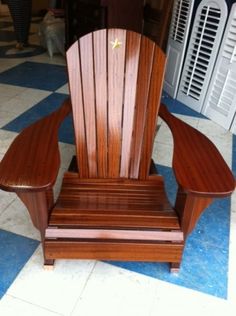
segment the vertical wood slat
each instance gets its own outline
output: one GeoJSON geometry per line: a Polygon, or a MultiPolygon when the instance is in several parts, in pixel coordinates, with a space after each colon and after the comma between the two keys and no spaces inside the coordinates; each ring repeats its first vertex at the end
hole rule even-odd
{"type": "Polygon", "coordinates": [[[79,170],[80,177],[88,178],[88,164],[87,147],[86,142],[87,144],[85,129],[85,122],[83,106],[83,95],[81,83],[81,78],[80,59],[78,45],[77,41],[67,52],[67,62],[69,81],[69,85],[72,104],[73,114],[73,121],[74,125],[75,137],[77,156],[77,162],[79,170]]]}
{"type": "Polygon", "coordinates": [[[95,84],[96,104],[97,126],[97,139],[98,173],[98,177],[107,177],[108,168],[107,164],[107,100],[107,39],[107,30],[102,30],[98,32],[94,32],[94,64],[95,84]]]}
{"type": "Polygon", "coordinates": [[[144,180],[148,176],[149,170],[150,158],[152,154],[153,145],[157,120],[158,111],[160,106],[160,102],[162,89],[165,65],[165,61],[166,59],[164,54],[158,46],[155,46],[155,50],[153,60],[153,64],[150,83],[148,101],[148,114],[146,118],[145,127],[145,131],[143,137],[143,142],[142,157],[140,163],[140,167],[139,178],[144,180]]]}
{"type": "Polygon", "coordinates": [[[89,177],[93,178],[97,178],[97,144],[96,135],[96,114],[95,99],[94,78],[93,55],[94,57],[93,44],[93,38],[92,33],[80,38],[80,49],[81,67],[82,85],[83,89],[84,107],[85,124],[87,143],[88,161],[89,173],[89,177]]]}
{"type": "Polygon", "coordinates": [[[123,95],[124,80],[125,62],[126,34],[126,30],[116,29],[112,29],[108,31],[108,145],[108,177],[113,178],[119,177],[120,167],[121,146],[122,128],[123,95]],[[121,43],[119,47],[113,48],[112,43],[117,39],[121,43]]]}
{"type": "Polygon", "coordinates": [[[134,129],[133,137],[131,163],[130,173],[130,177],[136,179],[139,175],[139,167],[141,158],[142,150],[142,142],[145,125],[147,104],[148,100],[149,86],[151,78],[152,65],[154,49],[154,43],[147,39],[143,37],[141,43],[140,57],[139,66],[139,70],[137,84],[136,109],[136,113],[134,129]]]}
{"type": "Polygon", "coordinates": [[[122,177],[129,178],[129,171],[131,155],[131,145],[132,139],[135,109],[136,97],[136,88],[135,90],[137,79],[138,73],[139,59],[140,47],[141,35],[137,35],[136,33],[128,33],[126,41],[126,57],[125,76],[124,99],[123,121],[122,142],[121,158],[120,175],[122,177]]]}

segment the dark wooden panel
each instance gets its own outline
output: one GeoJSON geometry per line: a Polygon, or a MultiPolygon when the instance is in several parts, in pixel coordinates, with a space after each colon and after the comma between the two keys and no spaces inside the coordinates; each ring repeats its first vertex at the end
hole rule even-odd
{"type": "Polygon", "coordinates": [[[130,1],[124,0],[101,0],[101,3],[107,7],[107,26],[110,28],[122,28],[130,30],[141,33],[142,31],[142,26],[143,10],[144,0],[134,0],[130,1]]]}
{"type": "Polygon", "coordinates": [[[48,259],[57,259],[61,258],[72,259],[87,259],[110,260],[137,261],[180,262],[182,257],[183,245],[182,243],[157,243],[145,242],[138,244],[134,242],[113,242],[115,241],[105,242],[101,240],[93,241],[70,241],[56,240],[58,241],[50,240],[45,240],[45,254],[48,259]]]}

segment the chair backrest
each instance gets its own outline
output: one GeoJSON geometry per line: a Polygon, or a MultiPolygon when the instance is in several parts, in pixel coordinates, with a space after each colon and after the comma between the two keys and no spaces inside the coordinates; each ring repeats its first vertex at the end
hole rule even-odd
{"type": "Polygon", "coordinates": [[[69,79],[69,85],[71,97],[79,173],[79,178],[117,178],[146,179],[148,175],[150,166],[154,138],[162,87],[165,64],[165,55],[153,41],[135,32],[119,29],[98,30],[81,38],[71,46],[67,52],[67,59],[69,79]]]}

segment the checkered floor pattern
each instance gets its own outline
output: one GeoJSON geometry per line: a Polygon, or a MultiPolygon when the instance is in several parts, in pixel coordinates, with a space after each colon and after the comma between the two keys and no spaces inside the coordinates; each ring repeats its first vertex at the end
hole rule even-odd
{"type": "MultiPolygon", "coordinates": [[[[72,315],[135,315],[150,316],[159,314],[164,315],[232,315],[236,308],[236,232],[236,202],[235,198],[216,201],[209,207],[200,219],[196,228],[189,238],[186,247],[181,272],[177,275],[170,275],[167,264],[152,263],[81,261],[60,260],[56,263],[54,271],[48,272],[43,270],[42,254],[39,233],[32,225],[25,207],[14,194],[0,191],[0,315],[72,315]]],[[[45,50],[38,45],[39,40],[37,34],[40,20],[35,18],[31,25],[30,41],[35,49],[28,54],[10,54],[15,44],[15,39],[11,19],[7,17],[0,17],[0,161],[15,136],[25,127],[56,109],[68,95],[66,66],[63,56],[55,55],[51,59],[45,50]]],[[[235,136],[187,107],[170,98],[164,92],[162,100],[173,113],[208,136],[216,145],[234,171],[236,170],[236,147],[235,136]]],[[[171,169],[171,156],[173,145],[170,132],[165,124],[161,121],[152,156],[165,178],[169,198],[173,203],[177,186],[171,169]]],[[[59,137],[62,162],[58,181],[54,192],[58,192],[61,176],[66,169],[74,152],[74,141],[71,117],[67,117],[60,130],[59,137]]]]}

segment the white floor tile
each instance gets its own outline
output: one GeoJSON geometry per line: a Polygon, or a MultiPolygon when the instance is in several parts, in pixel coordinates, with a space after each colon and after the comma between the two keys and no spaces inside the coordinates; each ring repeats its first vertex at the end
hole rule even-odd
{"type": "Polygon", "coordinates": [[[156,286],[155,280],[126,270],[115,267],[106,263],[98,262],[95,267],[91,276],[71,316],[88,316],[92,315],[113,316],[120,316],[124,315],[131,316],[145,316],[149,315],[149,312],[153,298],[153,294],[155,290],[156,286]]]}
{"type": "Polygon", "coordinates": [[[9,289],[7,293],[8,294],[30,303],[50,310],[60,314],[67,314],[69,315],[76,303],[90,275],[96,261],[76,260],[57,260],[53,271],[46,271],[43,267],[43,256],[40,246],[38,249],[20,273],[16,280],[9,289]]]}
{"type": "Polygon", "coordinates": [[[155,142],[156,142],[173,146],[173,139],[172,134],[169,128],[165,122],[163,121],[160,126],[158,130],[155,138],[155,142]]]}
{"type": "Polygon", "coordinates": [[[5,295],[1,301],[0,302],[0,315],[5,316],[16,316],[14,315],[23,316],[62,316],[62,314],[56,313],[40,307],[21,300],[9,295],[5,295]]]}
{"type": "Polygon", "coordinates": [[[181,316],[190,314],[195,316],[200,315],[208,316],[225,315],[233,316],[235,304],[227,301],[181,287],[136,273],[109,265],[101,262],[98,262],[88,282],[86,287],[81,296],[71,316],[86,316],[95,315],[109,316],[107,315],[120,316],[124,315],[133,316],[150,316],[163,315],[168,316],[177,315],[181,316]]]}
{"type": "Polygon", "coordinates": [[[200,315],[209,316],[220,316],[222,315],[233,316],[235,309],[235,305],[228,302],[228,301],[211,296],[198,292],[194,291],[181,287],[163,282],[159,281],[159,287],[156,292],[155,297],[152,303],[150,314],[146,314],[149,316],[161,315],[170,316],[180,316],[187,315],[196,316],[200,315]]]}
{"type": "MultiPolygon", "coordinates": [[[[0,129],[0,153],[5,154],[5,153],[17,135],[17,133],[13,132],[7,131],[0,129]]],[[[0,113],[2,113],[1,110],[0,113]]]]}
{"type": "Polygon", "coordinates": [[[176,118],[177,117],[189,125],[195,128],[197,128],[199,120],[200,119],[196,117],[192,117],[184,115],[179,114],[175,114],[176,118]]]}
{"type": "Polygon", "coordinates": [[[1,216],[9,205],[11,205],[16,198],[16,197],[15,193],[7,192],[0,189],[0,226],[1,224],[1,216]]]}
{"type": "Polygon", "coordinates": [[[16,118],[19,115],[16,113],[11,113],[0,109],[0,128],[1,128],[16,118]]]}
{"type": "MultiPolygon", "coordinates": [[[[8,97],[10,99],[17,96],[18,95],[26,90],[26,88],[24,87],[15,86],[7,84],[0,83],[0,93],[1,97],[4,96],[4,97],[8,97]]],[[[13,67],[12,64],[11,67],[13,67]]]]}
{"type": "Polygon", "coordinates": [[[15,198],[13,202],[1,213],[0,218],[0,229],[3,229],[20,235],[34,239],[40,240],[40,236],[39,232],[33,225],[31,221],[30,216],[25,206],[19,199],[20,198],[15,198]]]}
{"type": "Polygon", "coordinates": [[[152,156],[154,162],[168,167],[172,166],[173,147],[172,145],[156,142],[155,141],[152,156]]]}
{"type": "Polygon", "coordinates": [[[1,106],[2,111],[8,112],[9,113],[13,113],[19,115],[31,108],[36,104],[46,97],[51,94],[49,91],[40,91],[35,89],[31,89],[25,88],[24,92],[20,93],[16,96],[11,98],[6,102],[2,103],[1,106]]]}
{"type": "Polygon", "coordinates": [[[55,91],[58,93],[69,94],[69,89],[68,84],[66,84],[57,90],[55,91]]]}

